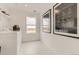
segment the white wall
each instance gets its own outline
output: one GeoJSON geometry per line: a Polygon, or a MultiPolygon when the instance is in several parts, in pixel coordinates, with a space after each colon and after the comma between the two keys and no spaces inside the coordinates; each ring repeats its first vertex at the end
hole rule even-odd
{"type": "MultiPolygon", "coordinates": [[[[57,35],[53,34],[53,10],[52,7],[54,6],[50,7],[52,9],[51,13],[52,11],[52,13],[51,17],[52,15],[51,26],[52,24],[51,28],[52,32],[50,33],[48,33],[42,32],[42,27],[41,30],[40,34],[41,36],[41,41],[49,48],[53,51],[55,52],[52,54],[79,54],[79,39],[68,37],[63,36],[59,35],[57,35]]],[[[79,26],[79,20],[78,22],[78,28],[79,26]]],[[[78,6],[78,11],[79,9],[79,4],[78,6]]],[[[78,13],[79,15],[79,12],[78,13]]],[[[42,21],[42,18],[41,19],[42,21]]],[[[42,22],[41,21],[41,23],[42,23],[42,22]]]]}
{"type": "Polygon", "coordinates": [[[9,30],[9,21],[8,16],[0,12],[0,31],[5,31],[9,30]]]}
{"type": "Polygon", "coordinates": [[[33,35],[26,34],[26,29],[25,25],[26,27],[25,22],[26,16],[34,16],[34,14],[30,12],[28,12],[21,10],[8,10],[8,11],[10,15],[10,24],[11,26],[16,25],[14,24],[20,25],[22,33],[22,41],[25,42],[26,41],[39,40],[40,38],[39,32],[40,34],[39,29],[39,14],[36,14],[37,22],[37,26],[38,30],[37,28],[37,33],[33,35]]]}

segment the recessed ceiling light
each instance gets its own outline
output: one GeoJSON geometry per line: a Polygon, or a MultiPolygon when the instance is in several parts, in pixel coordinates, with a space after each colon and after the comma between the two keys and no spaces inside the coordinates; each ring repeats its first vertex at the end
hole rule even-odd
{"type": "Polygon", "coordinates": [[[6,8],[5,11],[7,10],[6,8]]]}
{"type": "Polygon", "coordinates": [[[25,4],[25,8],[26,7],[29,5],[25,4]]]}

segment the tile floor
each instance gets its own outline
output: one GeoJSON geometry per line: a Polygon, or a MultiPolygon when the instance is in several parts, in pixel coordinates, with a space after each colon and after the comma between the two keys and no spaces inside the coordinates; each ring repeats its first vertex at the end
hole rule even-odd
{"type": "Polygon", "coordinates": [[[21,46],[20,50],[18,54],[21,55],[46,55],[53,54],[53,51],[52,51],[40,41],[33,41],[31,42],[24,42],[21,46]]]}

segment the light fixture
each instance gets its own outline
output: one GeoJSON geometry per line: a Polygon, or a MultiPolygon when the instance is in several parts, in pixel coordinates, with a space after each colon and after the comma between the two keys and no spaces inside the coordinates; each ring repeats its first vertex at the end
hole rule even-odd
{"type": "Polygon", "coordinates": [[[4,10],[7,11],[7,9],[4,10]]]}
{"type": "Polygon", "coordinates": [[[4,11],[1,11],[2,13],[9,16],[9,14],[4,11]]]}
{"type": "Polygon", "coordinates": [[[25,8],[26,7],[29,5],[25,4],[25,8]]]}
{"type": "Polygon", "coordinates": [[[4,11],[1,7],[0,9],[0,12],[4,14],[9,16],[9,14],[5,11],[8,9],[4,9],[4,11]]]}

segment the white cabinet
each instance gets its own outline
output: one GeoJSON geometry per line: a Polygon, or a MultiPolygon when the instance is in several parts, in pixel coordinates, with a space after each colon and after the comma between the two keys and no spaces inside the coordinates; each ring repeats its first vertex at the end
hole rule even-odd
{"type": "Polygon", "coordinates": [[[17,54],[17,32],[0,32],[0,41],[1,51],[1,55],[11,55],[12,54],[13,55],[17,54]]]}
{"type": "Polygon", "coordinates": [[[3,31],[5,32],[0,32],[0,40],[1,52],[0,54],[3,55],[14,55],[18,54],[21,44],[22,36],[20,31],[16,32],[15,30],[15,32],[11,31],[3,31]]]}

